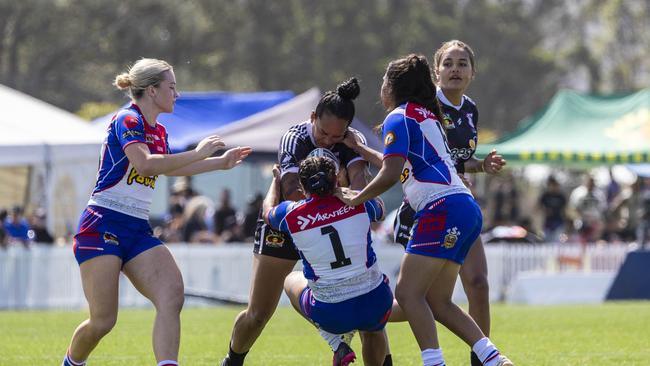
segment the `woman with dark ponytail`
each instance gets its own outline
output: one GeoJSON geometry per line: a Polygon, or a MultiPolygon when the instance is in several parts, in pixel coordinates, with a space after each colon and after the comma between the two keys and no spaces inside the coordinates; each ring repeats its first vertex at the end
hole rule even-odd
{"type": "Polygon", "coordinates": [[[480,233],[482,220],[480,208],[457,173],[447,143],[436,99],[436,91],[425,56],[412,55],[389,62],[381,90],[381,102],[390,111],[382,125],[384,152],[382,166],[377,176],[360,192],[345,190],[337,195],[350,206],[358,205],[384,192],[400,179],[406,197],[415,212],[416,221],[403,258],[395,294],[421,350],[422,361],[425,366],[444,366],[445,362],[438,342],[434,316],[470,346],[485,366],[513,366],[512,362],[498,351],[469,315],[450,300],[459,270],[470,248],[480,233]]]}
{"type": "Polygon", "coordinates": [[[332,348],[336,348],[333,365],[349,365],[356,357],[348,345],[339,339],[345,334],[355,330],[360,330],[364,365],[383,366],[387,345],[383,331],[392,306],[393,296],[386,277],[379,268],[370,237],[370,224],[383,218],[383,204],[379,198],[372,199],[353,207],[346,205],[333,195],[337,181],[336,162],[325,155],[309,157],[301,162],[299,168],[299,180],[306,198],[297,202],[289,201],[279,202],[280,170],[274,168],[274,178],[263,204],[263,218],[274,229],[290,235],[303,260],[303,272],[294,272],[288,275],[284,282],[284,289],[296,311],[319,328],[319,332],[334,335],[331,339],[326,338],[332,348]]]}
{"type": "MultiPolygon", "coordinates": [[[[359,81],[355,78],[351,78],[337,86],[336,90],[326,92],[321,98],[308,120],[293,126],[283,135],[278,151],[279,176],[278,183],[281,200],[298,201],[305,198],[305,193],[300,184],[299,165],[315,148],[326,148],[332,151],[341,166],[339,177],[343,177],[352,189],[362,189],[367,183],[367,163],[361,156],[341,142],[346,135],[354,134],[364,144],[366,138],[358,131],[350,127],[355,114],[354,100],[360,93],[359,81]]],[[[282,292],[284,279],[291,272],[300,256],[293,243],[290,235],[273,229],[259,218],[255,238],[251,290],[248,307],[236,317],[231,338],[228,355],[222,361],[221,366],[240,366],[244,364],[244,358],[275,311],[282,292]]],[[[333,342],[333,351],[337,350],[339,342],[333,342]]]]}
{"type": "MultiPolygon", "coordinates": [[[[458,40],[451,40],[442,44],[433,57],[434,74],[437,86],[437,98],[440,103],[444,117],[447,139],[453,161],[458,174],[475,173],[498,174],[507,162],[494,150],[482,159],[477,159],[474,155],[478,142],[479,111],[474,101],[464,94],[475,75],[476,69],[474,52],[467,44],[458,40]]],[[[490,311],[487,261],[483,244],[479,235],[469,251],[460,271],[460,276],[468,301],[469,313],[485,335],[489,337],[490,325],[490,311]]],[[[415,213],[406,200],[400,207],[395,222],[394,238],[396,242],[406,247],[410,237],[411,227],[413,226],[415,213]]],[[[406,321],[406,318],[398,307],[394,307],[390,321],[406,321]]],[[[482,366],[481,361],[473,351],[471,357],[471,366],[482,366]]]]}

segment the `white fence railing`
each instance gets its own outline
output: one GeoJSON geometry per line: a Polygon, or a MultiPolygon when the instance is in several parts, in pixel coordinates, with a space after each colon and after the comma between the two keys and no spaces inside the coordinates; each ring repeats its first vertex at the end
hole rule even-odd
{"type": "MultiPolygon", "coordinates": [[[[0,309],[80,308],[86,305],[80,281],[79,270],[70,247],[52,247],[35,245],[30,248],[12,247],[0,251],[0,309]]],[[[554,273],[567,270],[583,272],[616,271],[624,260],[629,248],[623,245],[582,246],[578,245],[524,244],[490,244],[485,247],[489,270],[490,296],[492,301],[503,300],[509,286],[519,273],[532,271],[554,273]]],[[[247,299],[251,272],[251,262],[252,256],[250,244],[237,244],[213,247],[194,245],[176,244],[169,246],[183,274],[186,288],[217,292],[236,298],[247,299]]],[[[376,244],[375,247],[382,270],[391,278],[391,283],[395,285],[402,253],[401,247],[391,244],[376,244]]],[[[149,303],[130,284],[126,278],[122,276],[120,286],[120,306],[143,306],[149,303]]],[[[461,286],[458,280],[455,300],[464,301],[461,286]]]]}
{"type": "Polygon", "coordinates": [[[486,249],[486,254],[488,265],[491,300],[504,300],[509,287],[519,274],[525,272],[539,272],[552,274],[566,271],[587,273],[596,272],[617,272],[631,248],[627,245],[619,244],[595,245],[567,244],[489,244],[486,249]]]}

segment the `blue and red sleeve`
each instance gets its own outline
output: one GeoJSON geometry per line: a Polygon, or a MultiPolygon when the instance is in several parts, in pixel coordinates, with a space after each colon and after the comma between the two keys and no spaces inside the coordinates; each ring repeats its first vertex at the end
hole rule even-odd
{"type": "Polygon", "coordinates": [[[400,113],[391,113],[385,118],[383,126],[384,158],[391,156],[402,156],[405,160],[408,157],[409,145],[408,131],[406,125],[406,121],[404,115],[400,113]]]}
{"type": "Polygon", "coordinates": [[[281,231],[288,232],[288,226],[285,219],[289,210],[291,206],[294,202],[290,201],[283,201],[278,205],[272,208],[268,214],[267,220],[270,226],[275,230],[281,231]]]}
{"type": "Polygon", "coordinates": [[[129,110],[123,110],[118,113],[114,122],[115,134],[123,150],[127,146],[133,143],[146,143],[145,136],[145,129],[143,120],[138,116],[136,112],[129,110]]]}

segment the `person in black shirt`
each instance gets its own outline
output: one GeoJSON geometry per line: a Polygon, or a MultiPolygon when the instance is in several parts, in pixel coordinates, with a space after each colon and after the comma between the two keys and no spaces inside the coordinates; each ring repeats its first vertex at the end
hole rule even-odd
{"type": "Polygon", "coordinates": [[[237,214],[235,209],[231,205],[231,195],[229,189],[224,189],[221,194],[221,204],[214,214],[214,230],[217,235],[222,236],[226,232],[225,236],[230,237],[233,230],[237,224],[237,214]]]}
{"type": "Polygon", "coordinates": [[[34,213],[31,218],[30,223],[30,229],[28,235],[33,242],[38,243],[53,244],[54,240],[48,231],[46,225],[46,211],[42,208],[38,208],[34,213]]]}
{"type": "Polygon", "coordinates": [[[539,206],[544,210],[544,221],[543,225],[545,240],[549,242],[556,242],[564,229],[565,219],[565,211],[568,201],[566,195],[562,192],[559,184],[554,176],[549,176],[546,189],[539,198],[539,206]]]}

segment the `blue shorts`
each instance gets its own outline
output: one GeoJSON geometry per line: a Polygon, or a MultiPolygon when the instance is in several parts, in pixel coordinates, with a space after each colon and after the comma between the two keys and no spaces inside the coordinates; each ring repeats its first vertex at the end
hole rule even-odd
{"type": "Polygon", "coordinates": [[[393,301],[393,295],[388,283],[388,279],[384,274],[384,279],[379,286],[366,294],[337,303],[325,303],[315,299],[310,288],[306,287],[301,294],[300,299],[301,312],[318,326],[329,333],[342,334],[353,330],[368,331],[379,331],[383,329],[390,315],[393,301]]]}
{"type": "Polygon", "coordinates": [[[121,258],[124,264],[139,254],[162,243],[158,238],[153,237],[153,232],[147,220],[137,218],[105,208],[96,206],[89,206],[82,212],[77,233],[74,237],[73,248],[76,260],[80,264],[92,258],[103,255],[115,255],[121,258]]]}
{"type": "Polygon", "coordinates": [[[470,195],[462,194],[454,194],[429,203],[424,209],[417,212],[415,216],[415,223],[412,229],[412,235],[406,247],[407,253],[447,259],[462,264],[470,248],[480,234],[482,225],[482,216],[480,208],[476,202],[470,195]]]}

